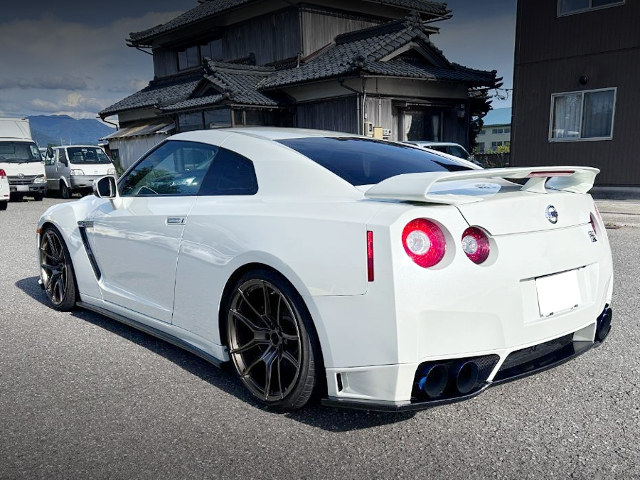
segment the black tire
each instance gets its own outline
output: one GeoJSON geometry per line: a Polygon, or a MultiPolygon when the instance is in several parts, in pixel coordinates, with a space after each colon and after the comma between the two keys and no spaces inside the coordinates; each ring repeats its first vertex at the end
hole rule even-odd
{"type": "Polygon", "coordinates": [[[9,201],[0,201],[0,211],[6,210],[8,206],[9,201]]]}
{"type": "Polygon", "coordinates": [[[309,314],[299,294],[285,279],[273,272],[266,270],[256,270],[243,275],[235,285],[229,296],[226,305],[226,338],[232,363],[239,377],[251,394],[263,404],[276,410],[294,410],[303,407],[311,398],[322,375],[322,364],[319,343],[309,314]]]}
{"type": "Polygon", "coordinates": [[[61,235],[57,229],[53,227],[49,227],[41,234],[40,245],[40,275],[46,293],[54,308],[60,311],[69,311],[73,309],[79,296],[77,290],[75,275],[69,252],[61,235]]]}
{"type": "Polygon", "coordinates": [[[72,194],[71,190],[70,190],[64,182],[60,182],[60,196],[64,199],[70,199],[72,194]]]}
{"type": "Polygon", "coordinates": [[[43,199],[43,194],[37,193],[33,195],[34,200],[37,201],[42,201],[43,199]]]}

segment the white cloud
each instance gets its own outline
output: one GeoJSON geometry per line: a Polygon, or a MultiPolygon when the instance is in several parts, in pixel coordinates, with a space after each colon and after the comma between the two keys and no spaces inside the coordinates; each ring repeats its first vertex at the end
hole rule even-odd
{"type": "Polygon", "coordinates": [[[84,90],[88,88],[86,81],[81,78],[72,76],[68,74],[59,77],[53,76],[38,77],[29,79],[25,78],[0,78],[0,90],[20,88],[21,89],[43,89],[84,90]]]}
{"type": "Polygon", "coordinates": [[[0,24],[0,91],[11,89],[11,99],[0,98],[0,110],[8,111],[10,105],[19,105],[24,115],[64,112],[77,118],[89,114],[93,119],[99,111],[147,85],[153,77],[152,57],[127,46],[125,41],[130,32],[144,30],[177,17],[181,12],[164,13],[149,13],[139,18],[123,18],[99,27],[70,22],[50,16],[44,16],[38,19],[18,20],[0,24]],[[79,93],[88,91],[101,91],[100,98],[95,98],[79,93]]]}

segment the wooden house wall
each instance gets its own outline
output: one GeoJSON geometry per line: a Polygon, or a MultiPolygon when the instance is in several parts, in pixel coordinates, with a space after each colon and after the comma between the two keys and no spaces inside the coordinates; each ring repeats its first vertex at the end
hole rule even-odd
{"type": "Polygon", "coordinates": [[[303,128],[322,129],[350,133],[358,133],[357,99],[355,95],[338,98],[317,102],[301,103],[296,106],[296,127],[303,128]]]}
{"type": "Polygon", "coordinates": [[[230,26],[223,35],[223,61],[230,61],[248,56],[251,52],[255,54],[257,64],[262,65],[294,57],[300,52],[300,25],[298,9],[290,8],[281,11],[260,16],[243,23],[230,26]]]}
{"type": "Polygon", "coordinates": [[[640,90],[637,79],[640,75],[640,48],[599,55],[555,60],[541,63],[517,66],[515,75],[511,153],[513,165],[586,165],[600,168],[601,172],[597,179],[598,185],[640,185],[640,156],[637,145],[638,129],[638,106],[640,102],[640,90]],[[591,140],[556,142],[549,142],[549,126],[551,114],[551,94],[557,93],[588,90],[617,87],[612,140],[591,140]],[[585,74],[590,78],[585,86],[580,85],[578,79],[585,74]]]}
{"type": "Polygon", "coordinates": [[[340,13],[328,11],[312,10],[303,10],[301,14],[302,22],[302,55],[307,56],[334,41],[335,37],[341,34],[355,31],[374,26],[380,23],[371,19],[366,19],[340,13]]]}
{"type": "Polygon", "coordinates": [[[365,111],[366,117],[365,121],[372,122],[374,127],[381,127],[384,129],[391,129],[391,135],[388,139],[395,141],[398,139],[398,131],[397,115],[394,120],[392,101],[391,98],[368,97],[365,101],[365,111]]]}
{"type": "Polygon", "coordinates": [[[519,39],[516,43],[516,62],[520,64],[592,54],[640,46],[640,1],[628,0],[623,4],[570,15],[558,16],[558,0],[518,1],[517,35],[519,39]]]}
{"type": "Polygon", "coordinates": [[[597,185],[627,186],[640,185],[640,160],[636,143],[638,127],[638,106],[640,102],[640,91],[637,80],[640,75],[640,32],[636,21],[640,16],[640,2],[628,1],[623,5],[557,18],[556,0],[545,0],[540,2],[519,2],[518,6],[513,108],[513,119],[511,143],[511,164],[516,166],[584,165],[598,167],[601,171],[596,180],[597,185]],[[551,94],[590,90],[617,87],[613,127],[613,138],[609,140],[590,140],[549,142],[549,127],[551,116],[551,94]],[[581,85],[579,79],[583,76],[589,77],[586,85],[581,85]]]}
{"type": "Polygon", "coordinates": [[[154,75],[158,78],[178,73],[176,52],[165,48],[157,48],[153,50],[154,75]]]}

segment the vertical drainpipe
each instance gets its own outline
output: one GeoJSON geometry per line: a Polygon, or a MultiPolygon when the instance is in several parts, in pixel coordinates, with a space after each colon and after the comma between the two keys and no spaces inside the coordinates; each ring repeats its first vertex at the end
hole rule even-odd
{"type": "Polygon", "coordinates": [[[362,100],[362,115],[360,121],[359,134],[365,135],[364,134],[364,122],[366,114],[366,78],[362,78],[362,93],[363,91],[362,100]]]}

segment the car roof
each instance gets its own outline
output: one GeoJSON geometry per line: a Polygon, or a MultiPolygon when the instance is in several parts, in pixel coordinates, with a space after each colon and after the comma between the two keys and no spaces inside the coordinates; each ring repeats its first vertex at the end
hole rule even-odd
{"type": "Polygon", "coordinates": [[[405,143],[410,143],[420,145],[444,146],[455,146],[462,147],[460,144],[452,142],[442,142],[422,141],[408,141],[405,143]]]}

